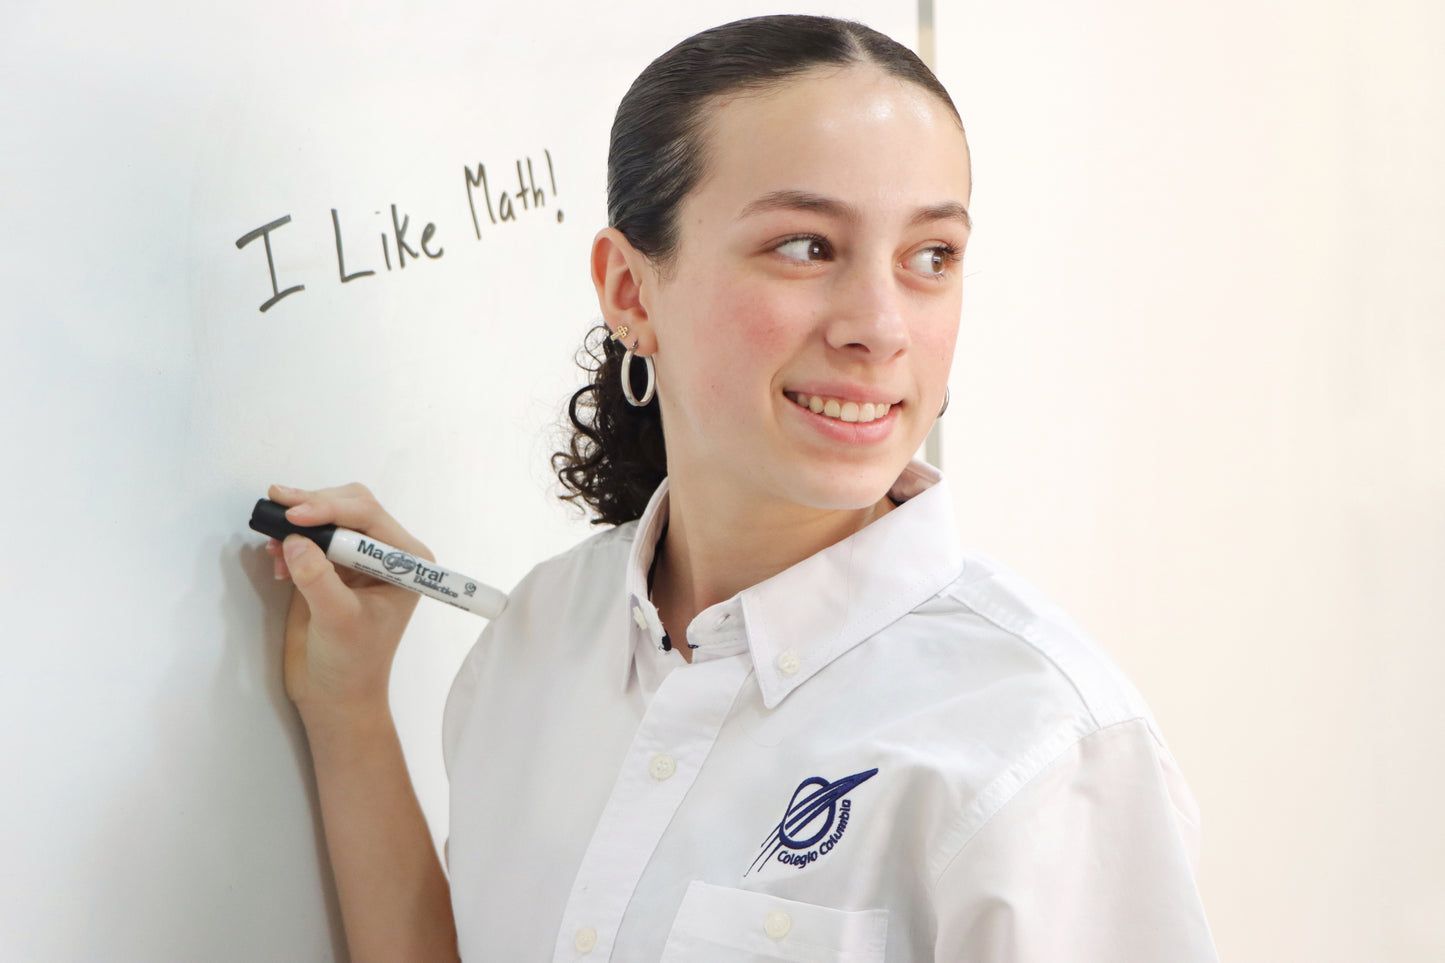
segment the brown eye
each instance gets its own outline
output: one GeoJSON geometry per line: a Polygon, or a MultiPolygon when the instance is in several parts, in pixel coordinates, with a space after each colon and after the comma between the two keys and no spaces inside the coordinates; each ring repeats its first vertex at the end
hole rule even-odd
{"type": "Polygon", "coordinates": [[[789,240],[778,246],[775,251],[790,259],[800,261],[809,261],[826,260],[830,255],[828,245],[823,239],[815,237],[798,237],[789,240]]]}
{"type": "Polygon", "coordinates": [[[910,260],[910,268],[928,277],[942,277],[946,275],[950,266],[956,259],[956,255],[952,248],[945,246],[933,246],[921,250],[915,253],[910,260]]]}

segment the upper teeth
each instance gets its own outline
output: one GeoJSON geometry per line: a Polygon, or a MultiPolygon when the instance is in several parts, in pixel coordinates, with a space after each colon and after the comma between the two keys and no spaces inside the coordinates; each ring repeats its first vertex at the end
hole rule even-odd
{"type": "Polygon", "coordinates": [[[884,416],[889,412],[891,406],[888,402],[860,403],[813,395],[789,394],[788,397],[795,403],[816,413],[847,422],[870,422],[884,416]]]}

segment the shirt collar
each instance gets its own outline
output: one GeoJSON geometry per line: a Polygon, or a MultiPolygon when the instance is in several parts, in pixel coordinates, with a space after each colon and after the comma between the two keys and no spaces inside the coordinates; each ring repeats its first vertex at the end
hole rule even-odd
{"type": "Polygon", "coordinates": [[[655,491],[637,524],[630,551],[626,575],[627,604],[631,644],[624,647],[621,668],[621,683],[624,688],[629,682],[637,646],[644,644],[660,648],[664,633],[658,612],[649,597],[648,574],[651,570],[657,543],[666,525],[668,517],[668,482],[665,477],[655,491]]]}
{"type": "MultiPolygon", "coordinates": [[[[694,661],[749,651],[765,705],[770,709],[837,658],[938,593],[959,575],[963,561],[950,495],[938,470],[916,459],[907,466],[888,493],[901,505],[865,528],[699,614],[687,631],[687,640],[672,636],[672,644],[695,644],[694,661]]],[[[624,647],[621,682],[627,685],[639,644],[661,647],[663,631],[657,611],[648,597],[647,576],[668,512],[668,483],[664,479],[652,497],[634,533],[626,577],[632,645],[624,647]]]]}

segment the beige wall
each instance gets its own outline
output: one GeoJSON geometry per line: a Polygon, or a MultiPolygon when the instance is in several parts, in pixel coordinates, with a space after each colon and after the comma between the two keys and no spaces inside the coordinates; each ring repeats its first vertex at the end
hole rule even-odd
{"type": "Polygon", "coordinates": [[[1445,960],[1445,629],[1445,10],[1437,0],[1393,0],[1380,4],[1226,0],[1182,6],[1138,0],[939,2],[936,11],[938,71],[957,99],[974,148],[976,232],[967,255],[965,312],[942,443],[967,542],[1002,559],[1052,594],[1107,646],[1148,698],[1202,806],[1205,835],[1201,887],[1222,959],[1239,963],[1445,960]]]}

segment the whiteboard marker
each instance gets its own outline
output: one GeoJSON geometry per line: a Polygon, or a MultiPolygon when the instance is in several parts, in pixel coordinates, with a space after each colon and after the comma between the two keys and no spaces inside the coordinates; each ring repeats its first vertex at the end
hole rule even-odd
{"type": "Polygon", "coordinates": [[[499,590],[354,531],[331,524],[319,526],[297,526],[285,517],[286,506],[268,499],[259,499],[253,511],[249,527],[262,534],[281,540],[292,534],[304,536],[317,544],[331,561],[389,583],[450,604],[488,619],[495,618],[505,606],[508,597],[499,590]]]}

